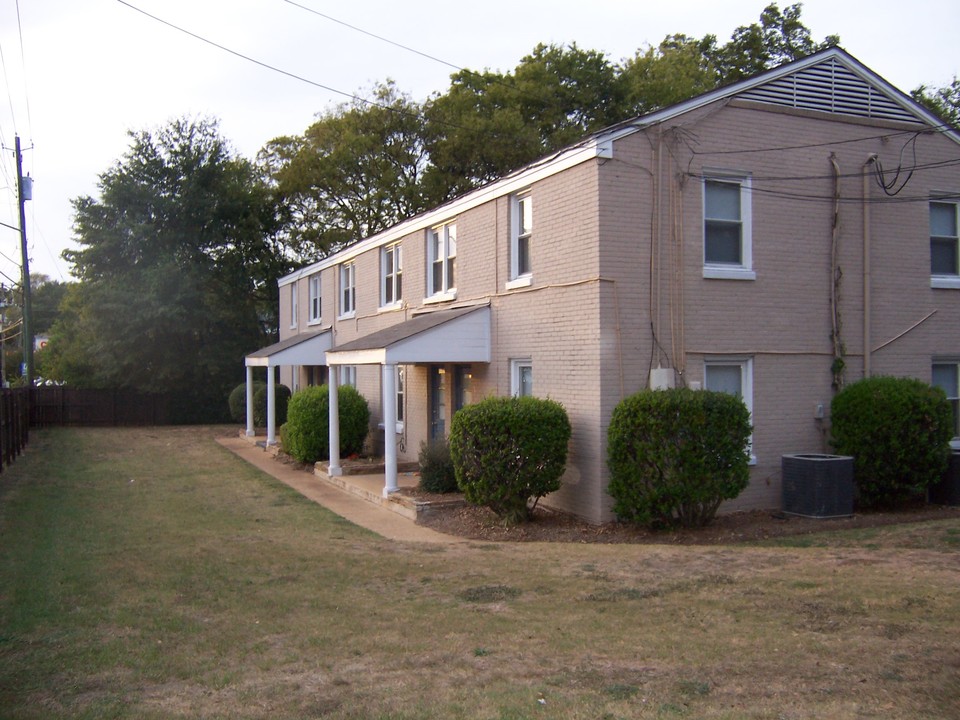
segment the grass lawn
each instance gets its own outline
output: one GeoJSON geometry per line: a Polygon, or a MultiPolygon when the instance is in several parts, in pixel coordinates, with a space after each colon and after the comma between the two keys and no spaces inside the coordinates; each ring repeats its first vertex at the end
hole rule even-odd
{"type": "Polygon", "coordinates": [[[339,518],[239,460],[212,440],[223,428],[45,430],[33,433],[28,451],[0,475],[0,718],[488,718],[492,719],[573,718],[943,719],[960,717],[960,520],[812,536],[768,546],[469,544],[429,546],[388,542],[339,518]]]}

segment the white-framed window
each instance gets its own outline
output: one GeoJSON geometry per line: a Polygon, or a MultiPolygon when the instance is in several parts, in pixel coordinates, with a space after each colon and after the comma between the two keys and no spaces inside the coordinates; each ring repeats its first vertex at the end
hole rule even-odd
{"type": "Polygon", "coordinates": [[[931,266],[931,286],[941,288],[960,288],[960,237],[958,233],[958,203],[936,200],[930,202],[929,211],[931,266]]]}
{"type": "Polygon", "coordinates": [[[456,294],[456,274],[457,232],[456,223],[448,223],[429,230],[427,259],[428,263],[427,282],[427,295],[441,299],[453,298],[456,294]]]}
{"type": "Polygon", "coordinates": [[[340,287],[340,302],[339,313],[340,317],[351,317],[355,312],[355,264],[351,262],[341,264],[339,269],[340,287]]]}
{"type": "MultiPolygon", "coordinates": [[[[705,359],[704,366],[704,389],[714,391],[730,393],[742,399],[750,415],[752,425],[753,409],[753,360],[749,357],[714,357],[705,359]]],[[[755,463],[756,459],[753,453],[753,439],[752,434],[747,444],[751,463],[755,463]]]]}
{"type": "Polygon", "coordinates": [[[755,279],[752,264],[752,226],[750,180],[749,176],[716,174],[703,176],[703,251],[704,265],[703,276],[707,278],[730,279],[755,279]]]}
{"type": "Polygon", "coordinates": [[[511,371],[511,394],[518,397],[533,396],[533,371],[532,360],[528,358],[522,359],[513,359],[510,361],[511,371]]]}
{"type": "Polygon", "coordinates": [[[298,284],[295,282],[290,285],[290,328],[296,328],[298,324],[298,284]]]}
{"type": "Polygon", "coordinates": [[[533,206],[531,194],[527,191],[511,196],[510,265],[510,270],[508,287],[517,287],[530,284],[532,273],[531,248],[531,240],[533,229],[533,206]]]}
{"type": "Polygon", "coordinates": [[[381,294],[380,303],[381,307],[399,304],[402,299],[402,248],[398,242],[381,249],[381,294]]]}
{"type": "Polygon", "coordinates": [[[348,386],[356,388],[357,382],[357,377],[356,366],[348,365],[339,366],[339,386],[348,386]]]}
{"type": "Polygon", "coordinates": [[[943,360],[932,363],[932,384],[944,390],[951,404],[953,412],[953,438],[951,445],[956,449],[960,449],[960,360],[943,360]]]}
{"type": "Polygon", "coordinates": [[[309,310],[308,323],[316,323],[321,321],[321,312],[322,308],[321,299],[321,275],[318,273],[309,277],[308,282],[309,310]]]}

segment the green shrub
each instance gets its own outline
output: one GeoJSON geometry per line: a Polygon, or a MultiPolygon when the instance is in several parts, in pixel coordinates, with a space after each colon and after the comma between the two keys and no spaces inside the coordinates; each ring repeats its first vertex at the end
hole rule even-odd
{"type": "Polygon", "coordinates": [[[456,478],[454,467],[451,457],[449,444],[444,438],[428,442],[421,442],[418,458],[419,462],[420,480],[419,485],[422,490],[432,493],[450,493],[459,491],[456,478]]]}
{"type": "Polygon", "coordinates": [[[831,442],[836,453],[854,456],[854,472],[859,504],[864,507],[894,507],[904,502],[922,499],[928,486],[940,479],[947,466],[950,451],[949,442],[953,433],[951,407],[943,391],[913,378],[872,377],[851,384],[835,396],[831,405],[831,442]]]}
{"type": "Polygon", "coordinates": [[[528,501],[533,497],[534,507],[540,497],[559,489],[565,467],[571,427],[564,407],[555,401],[530,397],[514,398],[492,397],[463,408],[454,415],[450,436],[450,450],[454,465],[457,483],[468,502],[489,507],[508,524],[519,523],[529,517],[528,501]]]}
{"type": "MultiPolygon", "coordinates": [[[[293,394],[289,402],[286,422],[281,434],[284,451],[301,462],[312,463],[329,457],[329,390],[327,385],[307,387],[293,394]]],[[[338,400],[340,435],[340,457],[347,457],[361,452],[368,432],[370,413],[366,400],[351,386],[340,386],[338,390],[338,400]]]]}
{"type": "MultiPolygon", "coordinates": [[[[241,423],[246,423],[246,383],[241,383],[232,390],[228,397],[228,404],[230,417],[234,422],[241,423]]],[[[266,388],[266,383],[262,381],[253,381],[254,394],[260,388],[266,388]]]]}
{"type": "MultiPolygon", "coordinates": [[[[275,426],[279,427],[286,422],[288,408],[291,392],[287,386],[278,383],[275,387],[275,426]]],[[[268,387],[265,383],[260,387],[256,388],[254,394],[254,424],[258,427],[265,427],[267,423],[267,401],[268,387]]]]}
{"type": "Polygon", "coordinates": [[[713,519],[721,502],[738,496],[747,486],[749,479],[747,445],[751,431],[748,410],[740,399],[727,393],[674,389],[640,392],[624,399],[614,409],[608,431],[608,465],[611,477],[607,490],[614,500],[614,511],[620,519],[653,527],[706,525],[713,519]]]}

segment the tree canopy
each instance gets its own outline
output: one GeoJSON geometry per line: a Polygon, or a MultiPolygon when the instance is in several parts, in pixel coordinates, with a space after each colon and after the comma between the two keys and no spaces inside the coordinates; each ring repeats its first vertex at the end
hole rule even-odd
{"type": "Polygon", "coordinates": [[[70,287],[52,332],[43,371],[77,386],[125,387],[152,392],[171,392],[186,400],[178,419],[216,419],[226,410],[225,395],[243,376],[242,357],[267,341],[266,327],[275,326],[277,278],[291,267],[283,247],[274,240],[275,215],[268,187],[251,162],[234,156],[213,121],[181,119],[157,130],[132,133],[130,147],[122,159],[99,177],[99,198],[85,197],[75,200],[75,230],[81,249],[65,253],[81,283],[70,287]]]}

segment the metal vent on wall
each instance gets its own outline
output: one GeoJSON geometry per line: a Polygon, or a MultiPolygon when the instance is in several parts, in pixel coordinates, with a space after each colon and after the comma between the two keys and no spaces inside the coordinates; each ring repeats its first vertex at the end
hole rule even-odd
{"type": "Polygon", "coordinates": [[[800,109],[811,110],[874,119],[891,120],[923,125],[921,120],[872,86],[834,59],[822,63],[745,92],[739,96],[744,99],[800,109]]]}

